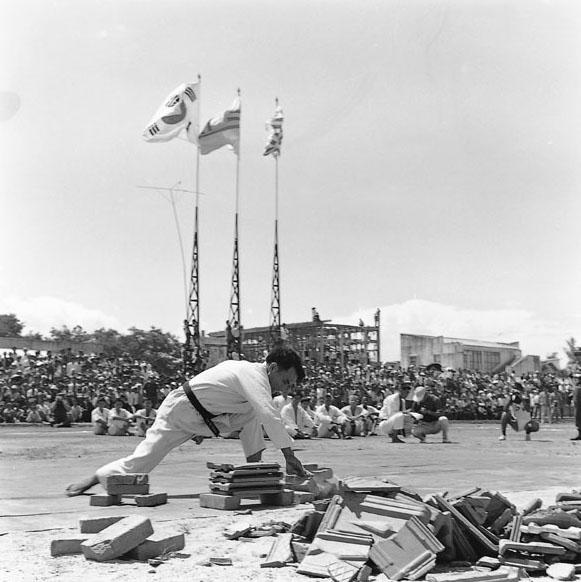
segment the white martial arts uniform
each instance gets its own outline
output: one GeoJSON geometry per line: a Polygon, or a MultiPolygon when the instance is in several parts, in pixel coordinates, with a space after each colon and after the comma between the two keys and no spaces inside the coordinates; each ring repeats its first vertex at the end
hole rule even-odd
{"type": "Polygon", "coordinates": [[[94,434],[99,435],[107,435],[107,427],[109,419],[109,409],[105,408],[101,409],[97,407],[91,413],[91,419],[93,426],[94,434]],[[105,427],[104,425],[97,421],[101,421],[105,423],[105,427]]]}
{"type": "Polygon", "coordinates": [[[293,404],[288,404],[283,407],[281,411],[281,416],[287,431],[291,437],[294,437],[298,431],[310,436],[313,434],[315,427],[315,423],[304,409],[299,402],[295,415],[295,410],[293,404]]]}
{"type": "Polygon", "coordinates": [[[380,421],[377,428],[377,433],[384,435],[390,435],[394,434],[398,431],[404,429],[404,425],[406,417],[402,409],[402,400],[398,391],[389,395],[384,400],[383,405],[380,411],[379,416],[380,421]]]}
{"type": "MultiPolygon", "coordinates": [[[[266,364],[229,360],[206,370],[189,381],[189,386],[205,409],[216,417],[212,420],[221,433],[229,433],[241,429],[240,438],[246,458],[264,449],[263,426],[273,445],[280,449],[291,447],[292,441],[285,428],[279,413],[273,404],[266,364]]],[[[96,473],[102,485],[106,485],[106,477],[113,474],[148,473],[157,466],[170,451],[196,436],[214,436],[181,387],[169,393],[160,406],[154,423],[131,455],[103,466],[96,473]]]]}
{"type": "Polygon", "coordinates": [[[340,411],[340,409],[331,404],[328,409],[324,403],[316,408],[316,419],[318,423],[318,435],[322,438],[331,438],[335,434],[331,429],[332,424],[339,424],[344,425],[348,418],[340,411]]]}

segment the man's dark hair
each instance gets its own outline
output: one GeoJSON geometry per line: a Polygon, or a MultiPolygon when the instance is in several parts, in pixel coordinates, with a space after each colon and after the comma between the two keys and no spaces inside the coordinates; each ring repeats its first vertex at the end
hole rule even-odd
{"type": "Polygon", "coordinates": [[[305,372],[299,354],[291,348],[281,346],[277,346],[270,351],[266,358],[266,364],[276,363],[281,369],[285,371],[293,367],[297,375],[297,383],[303,380],[305,376],[305,372]]]}

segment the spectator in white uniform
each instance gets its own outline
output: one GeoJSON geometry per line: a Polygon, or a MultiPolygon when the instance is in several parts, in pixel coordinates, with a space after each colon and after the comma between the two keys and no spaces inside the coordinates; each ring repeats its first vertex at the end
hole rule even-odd
{"type": "Polygon", "coordinates": [[[410,431],[412,424],[411,418],[406,412],[406,397],[409,393],[410,383],[401,383],[393,393],[387,396],[384,400],[383,405],[379,413],[379,417],[380,421],[377,428],[379,434],[390,436],[393,443],[406,443],[399,437],[403,433],[407,425],[410,431]]]}
{"type": "Polygon", "coordinates": [[[91,419],[93,426],[93,431],[95,435],[104,435],[108,434],[109,410],[106,406],[106,399],[103,397],[99,397],[97,401],[96,406],[91,413],[91,419]]]}
{"type": "Polygon", "coordinates": [[[332,398],[330,394],[325,395],[325,402],[316,408],[316,420],[318,423],[318,436],[322,438],[331,438],[335,435],[342,439],[345,438],[345,425],[347,421],[347,417],[335,406],[331,404],[332,398]]]}
{"type": "Polygon", "coordinates": [[[129,430],[130,425],[134,415],[123,407],[125,401],[120,398],[116,398],[114,408],[109,411],[109,419],[108,434],[112,436],[125,436],[133,434],[129,430]]]}
{"type": "Polygon", "coordinates": [[[281,411],[281,416],[286,429],[290,436],[296,439],[309,439],[316,434],[316,428],[314,420],[310,416],[301,404],[302,396],[301,392],[295,392],[291,402],[283,407],[281,411]]]}
{"type": "Polygon", "coordinates": [[[265,363],[256,363],[228,360],[208,369],[168,394],[159,408],[155,422],[131,455],[99,468],[96,473],[78,483],[69,485],[65,491],[68,496],[79,495],[100,482],[105,487],[108,475],[150,473],[171,450],[192,439],[199,444],[205,437],[240,429],[240,440],[248,463],[260,462],[265,445],[263,434],[263,427],[274,446],[280,449],[286,459],[286,473],[307,477],[308,473],[292,450],[292,441],[272,400],[272,392],[277,391],[286,396],[305,375],[299,355],[294,350],[284,347],[275,347],[268,355],[265,363]]]}

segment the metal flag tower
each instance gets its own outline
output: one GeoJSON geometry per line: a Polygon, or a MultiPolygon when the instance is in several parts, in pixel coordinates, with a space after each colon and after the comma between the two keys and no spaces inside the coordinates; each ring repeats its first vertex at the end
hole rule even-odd
{"type": "Polygon", "coordinates": [[[197,147],[196,162],[196,189],[195,214],[192,258],[190,278],[190,289],[188,302],[186,319],[184,322],[184,330],[185,338],[183,355],[184,359],[184,373],[186,377],[199,373],[203,367],[203,362],[200,338],[199,310],[200,306],[199,287],[199,249],[198,245],[199,229],[199,179],[200,151],[197,147]]]}
{"type": "MultiPolygon", "coordinates": [[[[242,333],[240,291],[240,279],[239,248],[238,244],[239,236],[238,225],[239,203],[239,181],[240,159],[240,144],[238,147],[236,169],[236,190],[235,213],[234,245],[231,288],[229,315],[227,322],[227,359],[240,359],[242,354],[242,333]]],[[[240,89],[238,89],[238,98],[240,98],[240,89]]]]}
{"type": "Polygon", "coordinates": [[[278,165],[282,140],[282,131],[283,113],[279,105],[277,98],[275,101],[275,112],[272,118],[267,124],[267,128],[269,132],[268,142],[263,153],[264,156],[273,155],[275,162],[275,216],[273,270],[272,281],[270,315],[270,342],[272,346],[282,342],[287,338],[282,337],[281,328],[280,278],[279,248],[278,241],[279,190],[278,185],[279,180],[278,165]]]}

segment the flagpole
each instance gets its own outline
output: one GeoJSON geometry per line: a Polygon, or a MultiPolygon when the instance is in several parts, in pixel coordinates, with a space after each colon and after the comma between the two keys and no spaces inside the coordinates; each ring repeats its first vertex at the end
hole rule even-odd
{"type": "MultiPolygon", "coordinates": [[[[270,329],[271,343],[275,345],[281,341],[281,324],[280,301],[280,276],[279,265],[278,242],[278,228],[279,206],[279,174],[278,155],[273,155],[275,162],[275,218],[273,268],[271,295],[271,314],[270,329]]],[[[278,108],[278,98],[275,99],[275,112],[278,108]]]]}
{"type": "MultiPolygon", "coordinates": [[[[229,313],[229,318],[227,322],[227,358],[233,359],[235,352],[239,360],[242,353],[242,331],[241,312],[240,289],[240,277],[238,227],[239,205],[239,187],[241,140],[240,138],[238,146],[236,165],[235,204],[235,214],[234,245],[232,274],[231,293],[229,313]]],[[[240,88],[237,93],[239,99],[240,97],[240,88]]]]}
{"type": "MultiPolygon", "coordinates": [[[[186,377],[191,373],[196,374],[200,372],[202,367],[199,316],[200,301],[199,284],[199,217],[200,149],[198,145],[196,148],[196,153],[195,202],[194,231],[190,283],[190,292],[186,319],[184,322],[184,329],[186,337],[184,355],[184,370],[186,377]]],[[[198,73],[199,95],[201,98],[201,77],[198,73]]],[[[199,128],[195,128],[196,136],[199,132],[199,128]]]]}

